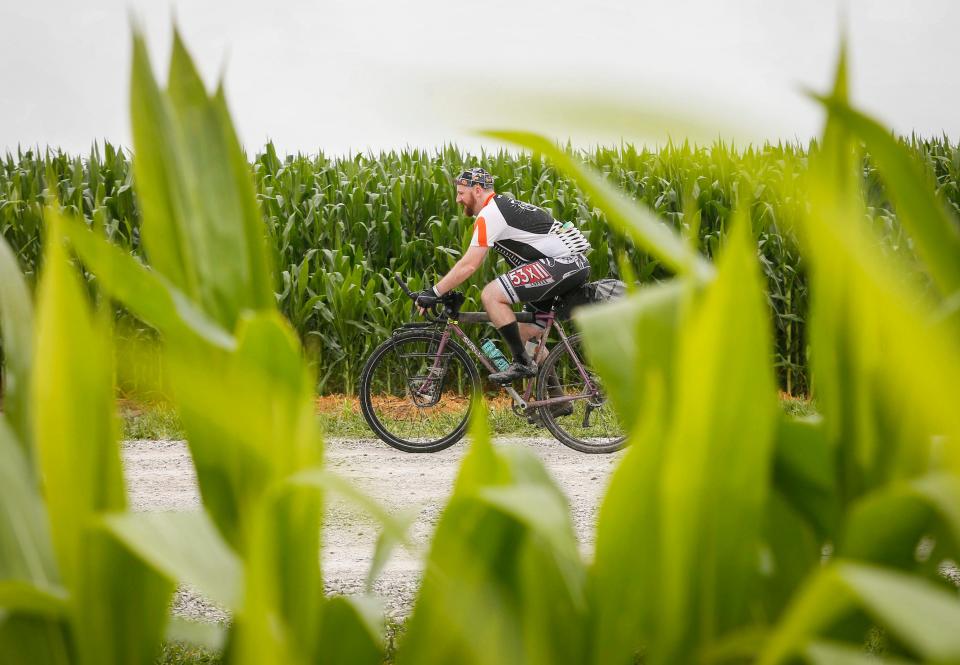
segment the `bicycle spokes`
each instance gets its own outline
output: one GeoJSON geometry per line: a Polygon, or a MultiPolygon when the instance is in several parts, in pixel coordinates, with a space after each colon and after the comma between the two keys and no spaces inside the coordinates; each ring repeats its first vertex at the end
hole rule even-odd
{"type": "Polygon", "coordinates": [[[374,429],[392,444],[405,449],[418,449],[422,446],[429,447],[449,434],[462,429],[465,424],[476,379],[475,370],[461,350],[456,350],[454,344],[430,332],[416,333],[412,332],[395,337],[377,361],[367,368],[367,381],[365,385],[368,417],[374,421],[374,429]]]}
{"type": "Polygon", "coordinates": [[[537,391],[541,399],[562,397],[571,398],[567,401],[550,403],[541,409],[545,423],[554,435],[566,445],[585,452],[608,452],[618,449],[626,439],[624,429],[612,407],[606,399],[600,379],[591,371],[582,354],[583,350],[579,334],[569,338],[569,346],[558,346],[547,360],[541,376],[545,377],[545,386],[537,391]]]}
{"type": "Polygon", "coordinates": [[[448,350],[439,354],[440,343],[429,342],[424,350],[414,349],[404,349],[399,346],[395,347],[395,355],[398,367],[402,370],[405,377],[408,394],[415,406],[422,408],[432,407],[439,403],[443,391],[452,353],[448,350]]]}

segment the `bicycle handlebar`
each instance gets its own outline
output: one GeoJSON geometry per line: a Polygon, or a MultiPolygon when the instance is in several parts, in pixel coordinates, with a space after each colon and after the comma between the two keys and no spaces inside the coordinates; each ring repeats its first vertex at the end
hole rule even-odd
{"type": "Polygon", "coordinates": [[[416,296],[410,289],[399,273],[395,274],[395,278],[399,285],[403,291],[411,300],[415,300],[416,296]]]}
{"type": "MultiPolygon", "coordinates": [[[[490,323],[489,315],[485,312],[459,312],[459,305],[462,301],[462,295],[455,306],[455,313],[463,323],[490,323]]],[[[417,295],[412,291],[399,273],[394,276],[402,291],[411,299],[415,301],[417,295]]],[[[515,314],[517,321],[521,323],[533,323],[537,322],[536,316],[532,313],[527,311],[520,311],[515,314]]],[[[426,309],[423,316],[432,322],[437,322],[440,318],[436,308],[441,306],[442,300],[431,308],[426,309]]],[[[456,292],[451,292],[443,297],[446,297],[454,294],[461,295],[456,292]]],[[[444,303],[448,315],[450,312],[447,306],[450,303],[444,303]]]]}
{"type": "MultiPolygon", "coordinates": [[[[395,273],[394,277],[405,295],[415,302],[418,295],[412,291],[399,273],[395,273]]],[[[422,315],[429,321],[435,323],[439,320],[439,315],[438,308],[440,305],[440,301],[438,303],[428,308],[424,308],[422,315]]],[[[414,306],[414,311],[416,310],[416,306],[414,306]]]]}

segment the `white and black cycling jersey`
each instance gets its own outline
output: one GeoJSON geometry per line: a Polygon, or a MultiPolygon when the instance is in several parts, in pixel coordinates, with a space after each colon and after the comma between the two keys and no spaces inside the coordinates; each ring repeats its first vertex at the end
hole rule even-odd
{"type": "Polygon", "coordinates": [[[498,194],[491,193],[478,214],[470,246],[492,247],[504,257],[511,266],[515,267],[545,258],[560,258],[589,252],[589,244],[576,228],[564,229],[545,209],[498,194]]]}

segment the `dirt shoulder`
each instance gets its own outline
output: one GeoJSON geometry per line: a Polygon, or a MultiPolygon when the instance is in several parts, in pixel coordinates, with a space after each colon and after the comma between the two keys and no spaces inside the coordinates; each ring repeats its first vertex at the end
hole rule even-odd
{"type": "MultiPolygon", "coordinates": [[[[399,452],[377,440],[361,439],[327,441],[326,464],[394,512],[414,510],[418,516],[411,529],[412,539],[421,552],[425,550],[451,490],[456,471],[469,443],[463,442],[438,453],[417,455],[399,452]]],[[[126,441],[122,450],[131,508],[138,511],[200,510],[200,502],[190,454],[182,441],[126,441]]],[[[553,439],[517,439],[497,438],[497,446],[523,446],[538,455],[569,500],[575,530],[585,556],[592,554],[597,510],[613,469],[624,453],[609,455],[586,455],[569,449],[553,439]]],[[[372,521],[343,501],[333,497],[327,504],[324,527],[322,565],[327,590],[332,593],[361,593],[372,556],[378,529],[372,521]]],[[[396,550],[373,588],[384,601],[388,616],[397,620],[410,612],[422,569],[420,553],[396,550]]],[[[186,590],[178,594],[176,611],[199,619],[222,620],[226,614],[186,590]]]]}

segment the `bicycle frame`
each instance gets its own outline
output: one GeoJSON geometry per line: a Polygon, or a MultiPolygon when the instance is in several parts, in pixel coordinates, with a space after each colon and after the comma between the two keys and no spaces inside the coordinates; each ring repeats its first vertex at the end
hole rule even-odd
{"type": "MultiPolygon", "coordinates": [[[[588,397],[600,397],[600,392],[590,377],[584,365],[571,345],[567,336],[553,311],[545,313],[534,313],[534,320],[543,324],[544,328],[535,352],[535,357],[540,355],[546,344],[550,331],[555,327],[562,342],[568,350],[587,389],[584,393],[576,395],[567,395],[540,400],[532,399],[535,381],[533,377],[527,381],[522,396],[512,385],[502,386],[518,407],[523,409],[547,406],[579,400],[588,397]]],[[[498,371],[493,364],[461,328],[458,319],[447,319],[436,353],[433,365],[430,369],[430,376],[442,376],[443,370],[441,366],[443,353],[451,337],[455,335],[481,363],[491,373],[498,371]]],[[[478,321],[482,321],[483,313],[464,312],[459,315],[476,316],[478,321]]]]}

